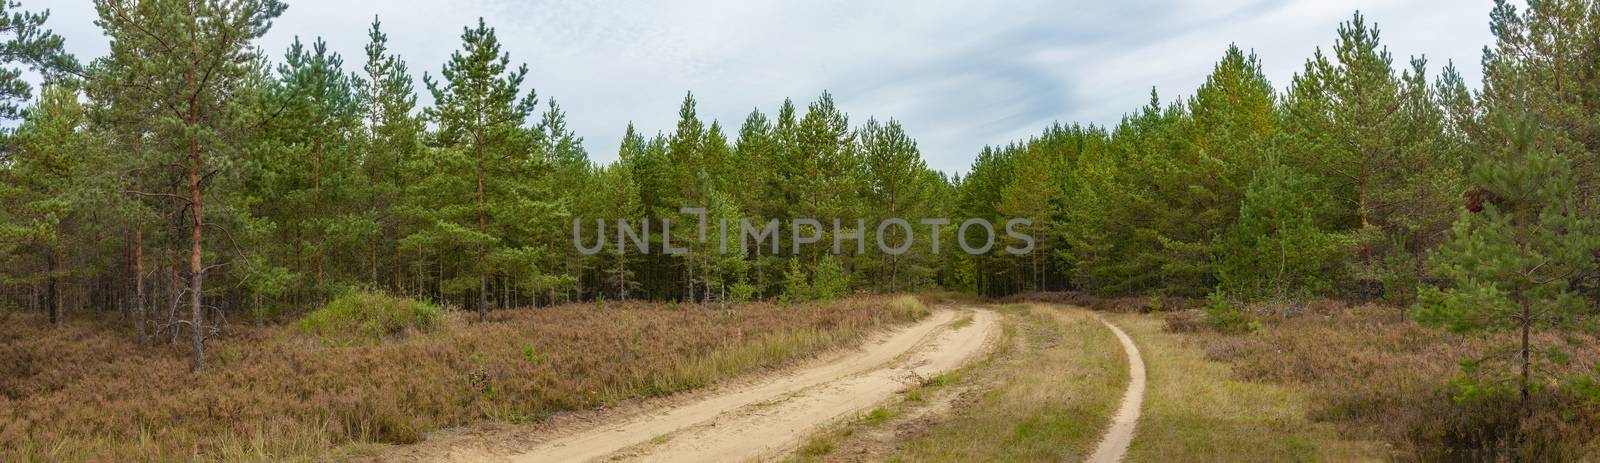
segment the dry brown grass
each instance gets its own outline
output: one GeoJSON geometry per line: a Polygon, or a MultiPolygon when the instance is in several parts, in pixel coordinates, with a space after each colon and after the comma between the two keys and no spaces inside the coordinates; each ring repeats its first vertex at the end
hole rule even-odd
{"type": "Polygon", "coordinates": [[[1107,426],[1128,382],[1127,360],[1110,331],[1087,313],[1046,306],[1021,304],[997,308],[1008,314],[1007,339],[1017,343],[998,353],[989,362],[956,372],[948,382],[986,381],[993,388],[957,405],[954,411],[898,443],[890,461],[1078,461],[1088,455],[1107,426]]]}
{"type": "Polygon", "coordinates": [[[1146,362],[1148,381],[1143,407],[1126,462],[1189,462],[1372,461],[1382,456],[1381,444],[1342,438],[1333,425],[1309,419],[1307,411],[1315,401],[1297,387],[1241,380],[1225,364],[1206,360],[1207,354],[1186,341],[1186,336],[1164,330],[1161,318],[1136,314],[1115,314],[1105,316],[1132,336],[1146,362]]]}
{"type": "Polygon", "coordinates": [[[1129,296],[1103,297],[1076,291],[1066,291],[1064,292],[1035,292],[1021,293],[1001,298],[999,302],[1014,303],[1040,303],[1065,305],[1091,309],[1095,311],[1117,313],[1143,313],[1177,311],[1192,308],[1201,301],[1175,296],[1129,296]]]}
{"type": "Polygon", "coordinates": [[[230,337],[213,342],[209,371],[188,373],[183,348],[137,349],[120,326],[76,320],[54,329],[33,315],[0,314],[0,461],[119,461],[328,459],[377,444],[415,442],[427,431],[485,420],[533,421],[559,411],[589,408],[632,398],[663,394],[701,386],[731,375],[774,366],[858,340],[874,329],[919,318],[926,313],[920,304],[892,303],[894,298],[874,297],[786,307],[767,304],[740,305],[732,312],[666,304],[608,303],[603,310],[592,304],[493,312],[489,323],[470,323],[449,315],[440,330],[374,345],[330,348],[289,328],[235,326],[230,337]]]}
{"type": "MultiPolygon", "coordinates": [[[[1466,402],[1454,400],[1449,382],[1459,376],[1461,359],[1478,357],[1489,349],[1504,345],[1509,337],[1462,336],[1412,323],[1403,309],[1370,305],[1353,307],[1327,302],[1312,304],[1295,317],[1263,316],[1263,328],[1256,334],[1231,336],[1202,331],[1191,334],[1210,359],[1230,363],[1236,374],[1246,380],[1288,385],[1313,398],[1307,414],[1314,420],[1336,423],[1346,436],[1386,441],[1393,447],[1389,458],[1412,461],[1564,461],[1597,457],[1595,444],[1600,437],[1600,404],[1551,389],[1538,395],[1533,418],[1518,421],[1515,397],[1466,402]]],[[[1600,341],[1590,333],[1570,331],[1539,333],[1540,344],[1562,346],[1575,360],[1563,373],[1579,374],[1592,370],[1600,355],[1600,341]]],[[[1179,330],[1193,328],[1179,320],[1179,330]]]]}

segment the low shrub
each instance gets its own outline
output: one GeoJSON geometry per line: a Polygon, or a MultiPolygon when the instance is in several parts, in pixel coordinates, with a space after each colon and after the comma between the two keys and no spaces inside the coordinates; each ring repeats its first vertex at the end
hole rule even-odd
{"type": "Polygon", "coordinates": [[[929,311],[925,304],[917,297],[908,295],[905,295],[896,297],[889,303],[889,307],[892,313],[899,317],[907,319],[917,319],[927,315],[929,311]]]}
{"type": "Polygon", "coordinates": [[[336,298],[302,318],[298,324],[299,331],[335,343],[350,343],[360,340],[377,342],[388,336],[398,335],[410,331],[428,331],[438,325],[441,315],[440,309],[430,303],[380,292],[362,291],[350,291],[336,298]]]}
{"type": "Polygon", "coordinates": [[[1262,325],[1243,305],[1219,296],[1214,296],[1209,299],[1209,303],[1201,309],[1204,314],[1203,321],[1220,332],[1232,334],[1248,333],[1258,331],[1262,325]]]}

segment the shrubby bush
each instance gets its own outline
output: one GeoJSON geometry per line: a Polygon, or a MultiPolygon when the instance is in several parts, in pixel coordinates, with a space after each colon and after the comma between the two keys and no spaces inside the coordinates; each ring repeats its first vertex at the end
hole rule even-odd
{"type": "Polygon", "coordinates": [[[380,341],[385,337],[411,331],[429,331],[438,325],[441,317],[441,310],[435,305],[425,302],[381,292],[357,290],[344,293],[301,319],[298,326],[301,332],[319,337],[326,341],[341,343],[348,343],[360,340],[380,341]]]}

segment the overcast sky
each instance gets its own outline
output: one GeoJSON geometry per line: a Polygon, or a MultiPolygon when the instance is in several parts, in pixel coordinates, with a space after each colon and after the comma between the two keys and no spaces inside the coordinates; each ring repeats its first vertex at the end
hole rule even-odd
{"type": "MultiPolygon", "coordinates": [[[[430,100],[419,81],[424,70],[434,74],[459,43],[461,28],[483,16],[497,31],[513,61],[530,64],[529,82],[542,99],[557,98],[594,161],[614,161],[618,143],[629,120],[646,134],[671,130],[684,92],[695,92],[702,118],[721,120],[731,138],[753,107],[771,115],[786,96],[802,107],[828,89],[856,126],[870,116],[899,119],[918,142],[930,166],[948,172],[965,172],[981,147],[1026,138],[1053,121],[1112,124],[1147,101],[1150,86],[1157,86],[1165,100],[1192,93],[1230,43],[1258,52],[1275,87],[1282,89],[1316,47],[1330,48],[1337,25],[1358,8],[1381,27],[1383,40],[1401,67],[1411,55],[1427,55],[1432,74],[1453,59],[1471,85],[1479,82],[1481,49],[1490,42],[1487,0],[1099,1],[1066,2],[828,1],[785,2],[694,0],[666,2],[437,0],[292,1],[261,44],[277,60],[296,35],[307,41],[319,35],[345,57],[347,70],[360,70],[368,23],[380,14],[394,50],[409,63],[425,104],[430,100]]],[[[69,50],[85,61],[107,52],[106,39],[93,24],[95,14],[90,0],[24,1],[25,9],[51,8],[50,27],[65,37],[69,50]]]]}

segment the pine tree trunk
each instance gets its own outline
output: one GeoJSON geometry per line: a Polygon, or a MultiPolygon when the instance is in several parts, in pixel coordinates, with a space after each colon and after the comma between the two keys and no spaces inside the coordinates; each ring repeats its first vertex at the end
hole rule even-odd
{"type": "Polygon", "coordinates": [[[370,280],[375,287],[380,285],[378,275],[378,260],[377,237],[374,237],[370,244],[369,253],[369,259],[371,264],[370,269],[370,280]]]}
{"type": "MultiPolygon", "coordinates": [[[[486,203],[484,183],[485,153],[482,144],[482,137],[476,137],[475,145],[478,156],[477,165],[476,185],[478,209],[477,213],[478,223],[478,232],[484,235],[486,228],[486,203]]],[[[489,296],[487,292],[487,268],[480,268],[479,273],[480,286],[479,299],[479,322],[486,322],[489,296]]],[[[485,266],[486,251],[484,245],[478,244],[478,265],[485,266]]]]}
{"type": "MultiPolygon", "coordinates": [[[[487,318],[487,314],[489,297],[488,290],[487,275],[480,272],[479,277],[480,286],[478,306],[478,322],[485,322],[487,318]]],[[[480,250],[480,261],[483,254],[480,250]]]]}
{"type": "MultiPolygon", "coordinates": [[[[1360,228],[1363,232],[1369,226],[1368,205],[1368,194],[1369,182],[1365,158],[1364,156],[1362,162],[1360,169],[1360,176],[1358,190],[1358,215],[1360,228]]],[[[1363,242],[1363,263],[1369,264],[1372,256],[1371,243],[1363,242]]]]}
{"type": "Polygon", "coordinates": [[[386,215],[379,214],[379,197],[377,185],[381,172],[376,162],[372,162],[373,167],[368,176],[370,199],[369,204],[372,211],[376,214],[377,224],[377,231],[370,243],[369,251],[370,269],[370,283],[376,287],[381,286],[379,276],[379,263],[378,242],[385,237],[387,229],[383,224],[386,215]]]}
{"type": "MultiPolygon", "coordinates": [[[[315,143],[314,178],[312,202],[313,206],[319,208],[324,206],[321,202],[321,183],[323,156],[323,143],[319,138],[315,143]]],[[[313,229],[312,233],[315,249],[315,271],[317,288],[321,290],[324,286],[324,251],[322,243],[323,239],[321,231],[313,229]]]]}
{"type": "Polygon", "coordinates": [[[891,259],[891,287],[892,291],[897,292],[899,291],[898,280],[898,256],[893,256],[891,259]]]}
{"type": "Polygon", "coordinates": [[[59,326],[61,323],[61,299],[57,271],[58,273],[59,259],[56,250],[53,248],[47,251],[47,259],[46,300],[48,308],[49,322],[53,325],[59,326]]]}
{"type": "MultiPolygon", "coordinates": [[[[202,265],[203,245],[203,216],[200,177],[200,160],[198,140],[191,137],[189,141],[189,179],[190,206],[193,219],[191,225],[191,245],[189,267],[191,276],[190,287],[191,320],[193,333],[193,352],[192,371],[202,371],[205,365],[204,348],[204,313],[202,303],[204,269],[202,265]]],[[[197,125],[197,103],[191,98],[190,105],[190,125],[197,125]]]]}
{"type": "Polygon", "coordinates": [[[619,270],[618,275],[618,289],[619,299],[623,301],[627,301],[627,276],[625,262],[625,254],[622,249],[619,248],[618,265],[619,270]]]}
{"type": "Polygon", "coordinates": [[[138,345],[145,348],[148,344],[146,328],[146,299],[144,277],[142,226],[136,224],[133,231],[134,251],[134,288],[135,294],[134,311],[134,323],[136,328],[138,345]]]}
{"type": "MultiPolygon", "coordinates": [[[[147,301],[144,282],[143,235],[142,224],[136,219],[133,224],[132,236],[133,246],[134,308],[133,307],[135,329],[137,336],[138,346],[142,348],[148,346],[146,307],[147,301]]],[[[133,155],[136,161],[142,160],[142,134],[133,138],[132,143],[133,155]]],[[[137,189],[140,183],[135,178],[132,182],[137,189]]]]}
{"type": "Polygon", "coordinates": [[[1530,395],[1531,377],[1531,349],[1530,336],[1534,321],[1532,317],[1531,302],[1518,291],[1518,298],[1521,306],[1520,363],[1519,406],[1524,417],[1531,415],[1530,395]]]}

